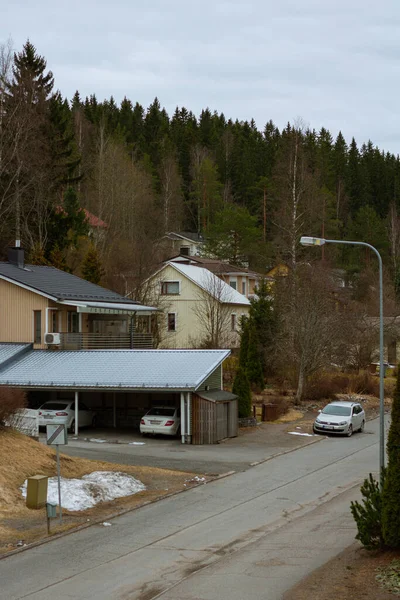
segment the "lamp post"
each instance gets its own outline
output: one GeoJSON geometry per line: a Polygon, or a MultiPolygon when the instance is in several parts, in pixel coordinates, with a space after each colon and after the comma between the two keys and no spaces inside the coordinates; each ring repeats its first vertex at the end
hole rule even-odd
{"type": "Polygon", "coordinates": [[[315,237],[301,236],[300,243],[305,246],[322,246],[326,243],[353,245],[362,246],[369,248],[375,253],[378,259],[379,267],[379,310],[380,332],[380,413],[380,428],[379,451],[379,466],[380,484],[382,487],[382,478],[385,461],[384,430],[384,375],[383,352],[383,285],[382,260],[379,252],[375,247],[365,242],[341,240],[333,240],[315,237]]]}

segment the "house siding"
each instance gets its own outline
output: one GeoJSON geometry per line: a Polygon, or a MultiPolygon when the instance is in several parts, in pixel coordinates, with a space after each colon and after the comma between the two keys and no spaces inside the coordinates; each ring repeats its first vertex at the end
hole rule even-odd
{"type": "MultiPolygon", "coordinates": [[[[32,343],[34,339],[33,310],[42,311],[41,324],[42,341],[44,340],[45,328],[46,308],[50,306],[50,301],[46,298],[23,288],[3,280],[0,280],[0,342],[27,342],[32,343]]],[[[37,345],[34,347],[45,347],[37,345]]]]}
{"type": "MultiPolygon", "coordinates": [[[[201,302],[202,290],[195,284],[168,264],[164,269],[153,277],[153,297],[151,301],[157,303],[159,300],[159,307],[163,313],[160,323],[160,348],[198,348],[204,336],[204,327],[196,311],[196,306],[201,302]],[[160,296],[161,281],[180,281],[180,295],[160,296]],[[167,313],[176,313],[176,332],[167,332],[167,313]]],[[[229,314],[235,313],[238,328],[241,314],[248,314],[249,306],[243,305],[229,304],[229,314]]],[[[229,317],[227,325],[230,342],[229,347],[234,348],[239,346],[240,338],[238,331],[234,332],[230,331],[231,322],[229,317]]]]}
{"type": "Polygon", "coordinates": [[[198,389],[199,391],[203,390],[203,392],[207,388],[210,390],[218,390],[222,389],[222,364],[218,368],[213,371],[210,375],[201,385],[198,389]]]}

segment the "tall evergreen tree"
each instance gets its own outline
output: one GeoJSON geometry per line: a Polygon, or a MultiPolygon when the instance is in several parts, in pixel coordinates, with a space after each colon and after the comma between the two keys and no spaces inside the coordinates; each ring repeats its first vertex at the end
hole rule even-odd
{"type": "Polygon", "coordinates": [[[387,444],[388,462],[384,483],[382,499],[382,525],[383,537],[386,545],[391,548],[400,548],[400,504],[399,500],[400,496],[400,370],[398,370],[397,382],[393,398],[391,414],[391,422],[387,444]]]}
{"type": "Polygon", "coordinates": [[[84,279],[91,282],[96,284],[100,284],[103,276],[104,276],[104,270],[97,251],[96,247],[91,243],[82,265],[82,275],[84,279]]]}

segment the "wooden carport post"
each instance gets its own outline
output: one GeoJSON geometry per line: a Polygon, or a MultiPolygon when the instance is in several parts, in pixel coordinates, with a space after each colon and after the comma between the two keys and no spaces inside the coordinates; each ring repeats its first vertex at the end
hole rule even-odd
{"type": "Polygon", "coordinates": [[[181,415],[181,440],[182,444],[185,444],[186,434],[186,405],[185,398],[186,394],[183,392],[180,393],[181,415]]]}
{"type": "Polygon", "coordinates": [[[78,436],[79,426],[78,420],[79,410],[79,405],[78,407],[79,399],[79,392],[77,391],[75,391],[75,436],[78,436]]]}

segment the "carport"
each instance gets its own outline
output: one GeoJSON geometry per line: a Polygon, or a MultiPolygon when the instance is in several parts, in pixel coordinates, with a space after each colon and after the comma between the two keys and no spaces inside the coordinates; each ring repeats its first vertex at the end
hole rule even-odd
{"type": "Polygon", "coordinates": [[[32,405],[46,394],[47,398],[73,398],[75,409],[75,435],[79,434],[79,406],[83,403],[90,407],[98,407],[104,425],[112,427],[120,426],[137,427],[144,410],[156,405],[180,405],[182,443],[192,443],[192,392],[222,390],[222,362],[230,355],[230,350],[94,350],[66,351],[34,350],[29,346],[13,354],[12,358],[0,364],[0,386],[23,388],[29,392],[32,405]]]}

